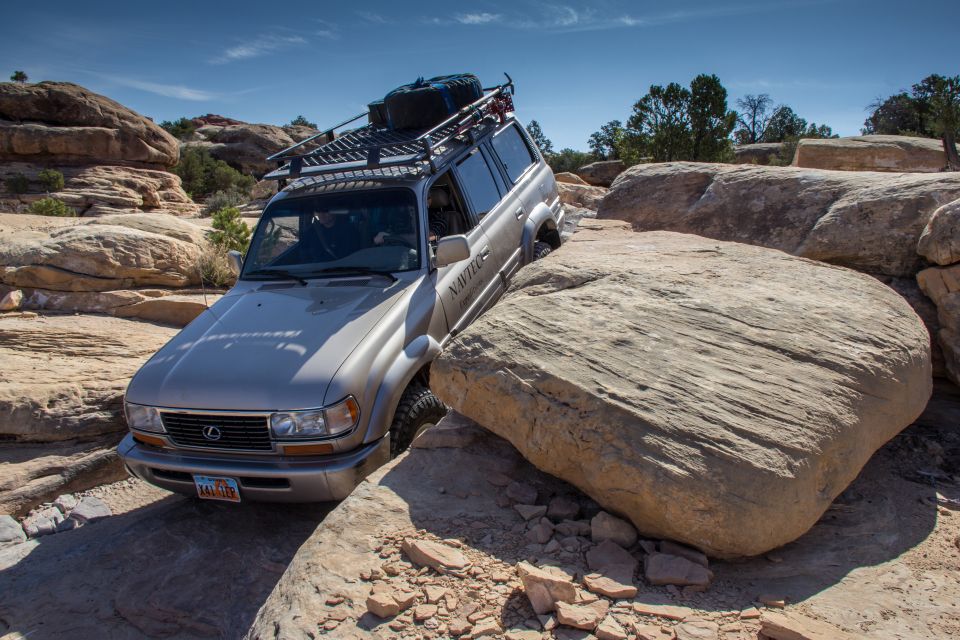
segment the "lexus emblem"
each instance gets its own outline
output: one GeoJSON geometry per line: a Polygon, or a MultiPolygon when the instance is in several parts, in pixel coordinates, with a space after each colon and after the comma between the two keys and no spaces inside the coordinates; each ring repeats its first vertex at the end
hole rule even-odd
{"type": "Polygon", "coordinates": [[[211,425],[203,427],[202,434],[205,439],[212,441],[218,441],[221,437],[221,430],[216,426],[211,425]]]}

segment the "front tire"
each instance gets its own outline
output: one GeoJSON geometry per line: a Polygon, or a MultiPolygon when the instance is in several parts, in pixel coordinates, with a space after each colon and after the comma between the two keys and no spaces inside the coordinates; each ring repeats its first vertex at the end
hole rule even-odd
{"type": "Polygon", "coordinates": [[[395,457],[407,449],[417,435],[434,425],[446,414],[447,408],[427,387],[413,382],[404,392],[398,405],[390,428],[391,444],[391,457],[395,457]]]}
{"type": "Polygon", "coordinates": [[[546,242],[540,241],[534,242],[534,261],[539,260],[545,257],[553,251],[551,245],[546,242]]]}

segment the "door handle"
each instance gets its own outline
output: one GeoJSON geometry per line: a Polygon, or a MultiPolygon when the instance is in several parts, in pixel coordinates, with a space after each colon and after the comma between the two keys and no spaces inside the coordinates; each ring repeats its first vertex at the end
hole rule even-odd
{"type": "Polygon", "coordinates": [[[491,252],[489,246],[485,246],[481,251],[479,255],[482,261],[484,261],[490,256],[491,252]]]}
{"type": "Polygon", "coordinates": [[[523,207],[518,207],[516,211],[515,212],[516,217],[518,220],[523,218],[525,212],[524,211],[523,207]]]}

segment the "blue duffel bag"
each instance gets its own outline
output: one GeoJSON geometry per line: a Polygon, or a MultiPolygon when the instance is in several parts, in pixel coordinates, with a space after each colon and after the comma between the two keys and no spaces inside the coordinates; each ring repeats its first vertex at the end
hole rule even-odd
{"type": "Polygon", "coordinates": [[[467,105],[481,98],[483,94],[482,84],[474,74],[457,74],[435,77],[428,80],[419,79],[414,83],[401,86],[387,94],[383,101],[383,109],[387,126],[393,129],[424,129],[437,125],[467,105]]]}

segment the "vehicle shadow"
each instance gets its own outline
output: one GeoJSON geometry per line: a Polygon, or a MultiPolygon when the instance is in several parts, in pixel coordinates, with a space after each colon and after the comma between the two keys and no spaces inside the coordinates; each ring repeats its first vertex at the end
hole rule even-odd
{"type": "Polygon", "coordinates": [[[81,527],[0,551],[0,635],[17,632],[34,640],[75,637],[141,638],[145,637],[224,638],[241,637],[301,545],[335,505],[219,504],[171,494],[153,504],[81,527]]]}
{"type": "MultiPolygon", "coordinates": [[[[949,385],[937,392],[924,415],[875,454],[858,477],[809,531],[798,540],[763,556],[737,561],[711,561],[716,578],[705,593],[677,592],[647,584],[640,569],[635,581],[639,589],[637,601],[678,604],[706,611],[736,611],[753,606],[761,594],[776,594],[790,603],[804,602],[840,583],[860,568],[881,566],[918,546],[934,532],[938,521],[937,492],[949,499],[960,499],[960,489],[948,479],[960,471],[960,396],[949,385]]],[[[547,504],[553,495],[581,495],[575,488],[532,467],[508,442],[485,432],[464,447],[415,450],[386,473],[378,482],[399,495],[408,506],[412,525],[442,538],[457,537],[489,555],[492,561],[512,565],[525,558],[546,561],[583,571],[583,557],[547,553],[524,537],[523,519],[504,500],[505,487],[495,479],[501,474],[537,488],[537,504],[547,504]]],[[[521,617],[534,615],[525,599],[513,597],[514,609],[522,606],[521,617]]],[[[580,517],[590,517],[599,507],[587,507],[580,517]]],[[[639,546],[632,551],[642,558],[639,546]]]]}

